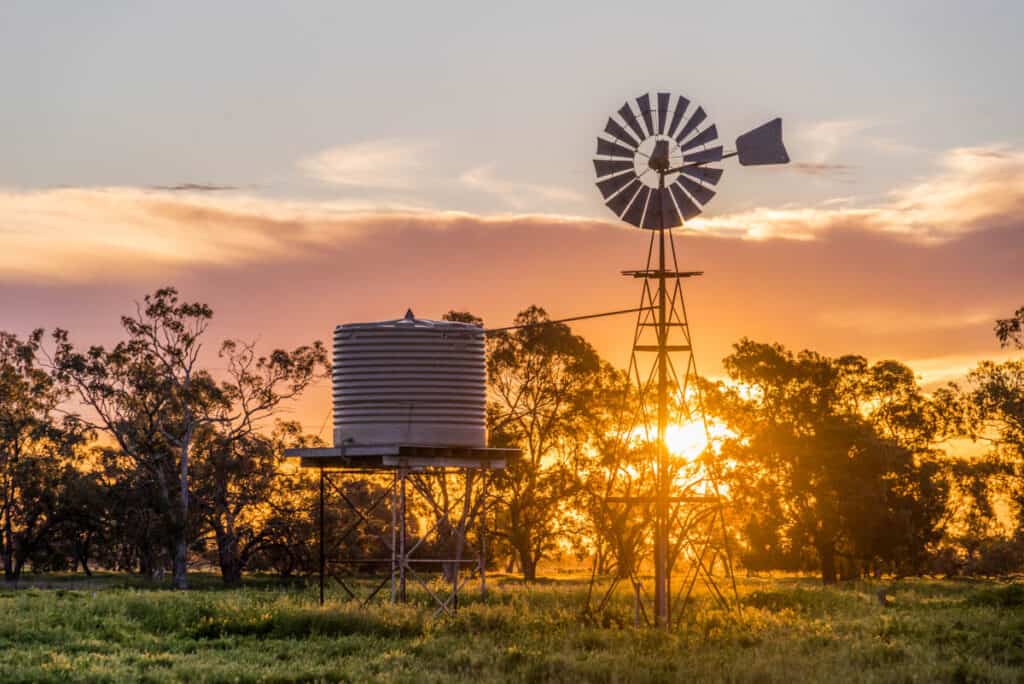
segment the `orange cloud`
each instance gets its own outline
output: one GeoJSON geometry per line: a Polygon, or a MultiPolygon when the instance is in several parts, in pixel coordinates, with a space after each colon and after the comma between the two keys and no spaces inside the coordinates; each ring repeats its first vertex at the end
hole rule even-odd
{"type": "Polygon", "coordinates": [[[1005,147],[987,147],[954,149],[943,155],[938,174],[890,192],[889,200],[874,207],[833,206],[777,209],[764,208],[718,217],[700,217],[689,223],[689,229],[707,234],[760,240],[777,238],[801,240],[814,239],[829,231],[849,229],[889,234],[923,244],[939,244],[969,233],[1004,226],[1019,218],[1024,210],[1024,151],[1005,147]]]}
{"type": "MultiPolygon", "coordinates": [[[[265,198],[234,193],[176,192],[125,188],[0,191],[0,282],[82,282],[126,280],[161,269],[292,261],[326,246],[333,248],[398,231],[433,231],[472,227],[504,230],[622,228],[619,222],[568,216],[517,214],[484,216],[374,202],[321,202],[265,198]]],[[[944,155],[940,173],[893,192],[886,202],[870,208],[832,202],[817,207],[760,209],[715,217],[701,217],[687,224],[688,232],[749,240],[787,240],[812,241],[839,231],[857,231],[897,237],[905,242],[934,245],[954,240],[967,234],[1008,225],[1018,220],[1024,209],[1024,151],[991,147],[955,149],[944,155]]],[[[470,177],[479,184],[493,179],[486,172],[470,177]]]]}
{"type": "Polygon", "coordinates": [[[593,221],[557,216],[515,216],[479,217],[466,214],[361,202],[313,202],[270,199],[241,195],[216,195],[116,187],[97,189],[62,189],[22,192],[0,192],[0,281],[113,281],[150,273],[152,269],[294,260],[321,246],[336,246],[396,230],[443,230],[468,223],[485,226],[526,227],[537,222],[585,227],[593,221]]]}

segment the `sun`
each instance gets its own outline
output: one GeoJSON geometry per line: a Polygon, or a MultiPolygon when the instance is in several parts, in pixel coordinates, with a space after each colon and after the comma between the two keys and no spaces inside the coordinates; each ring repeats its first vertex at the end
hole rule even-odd
{"type": "Polygon", "coordinates": [[[688,460],[693,460],[699,456],[707,446],[708,440],[702,423],[698,421],[693,421],[682,424],[675,424],[667,426],[665,436],[666,447],[672,455],[682,457],[688,460]]]}
{"type": "Polygon", "coordinates": [[[721,439],[731,436],[731,431],[724,425],[715,421],[709,421],[706,432],[703,421],[695,420],[667,426],[665,438],[667,449],[672,455],[684,458],[689,461],[696,459],[708,447],[708,434],[710,433],[713,448],[721,439]]]}

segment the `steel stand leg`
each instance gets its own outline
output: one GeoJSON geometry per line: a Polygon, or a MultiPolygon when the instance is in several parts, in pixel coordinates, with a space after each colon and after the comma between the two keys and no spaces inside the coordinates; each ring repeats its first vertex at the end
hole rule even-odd
{"type": "Polygon", "coordinates": [[[482,492],[483,500],[481,504],[480,515],[480,537],[481,541],[480,554],[480,563],[479,568],[481,580],[480,592],[481,600],[485,600],[487,596],[487,585],[486,581],[487,565],[487,548],[486,544],[487,522],[487,510],[488,504],[487,500],[490,478],[490,473],[484,470],[483,477],[483,485],[482,492]]]}
{"type": "Polygon", "coordinates": [[[406,547],[406,537],[407,533],[406,524],[407,513],[406,509],[407,501],[406,491],[407,469],[405,466],[400,466],[398,473],[400,490],[399,493],[399,512],[400,520],[399,551],[399,601],[405,603],[407,599],[406,588],[406,570],[407,566],[406,547]]]}
{"type": "Polygon", "coordinates": [[[322,608],[324,604],[325,574],[326,561],[325,552],[325,478],[324,469],[321,465],[319,472],[319,560],[319,604],[322,608]]]}
{"type": "Polygon", "coordinates": [[[397,591],[397,578],[400,567],[400,561],[398,555],[398,484],[399,478],[397,470],[393,476],[391,488],[391,584],[390,600],[392,604],[396,603],[398,598],[397,591]]]}

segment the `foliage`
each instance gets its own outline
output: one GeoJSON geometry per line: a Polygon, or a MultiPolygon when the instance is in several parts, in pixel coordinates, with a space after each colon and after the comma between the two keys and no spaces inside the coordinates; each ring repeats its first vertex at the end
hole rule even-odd
{"type": "Polygon", "coordinates": [[[1011,318],[997,320],[995,328],[996,335],[1003,347],[1013,346],[1017,349],[1024,349],[1024,307],[1020,307],[1011,318]]]}
{"type": "Polygon", "coordinates": [[[564,324],[551,322],[546,312],[539,307],[529,307],[515,318],[516,331],[496,333],[491,339],[487,367],[489,388],[493,398],[488,407],[488,426],[492,446],[521,446],[524,456],[511,463],[498,480],[496,499],[500,502],[505,519],[499,529],[510,545],[525,577],[534,579],[538,562],[553,551],[576,481],[567,457],[568,445],[579,439],[583,420],[594,400],[594,383],[600,370],[600,360],[593,348],[564,324]]]}
{"type": "Polygon", "coordinates": [[[747,518],[744,528],[748,543],[746,565],[807,567],[809,553],[814,553],[825,583],[835,582],[841,569],[846,576],[857,576],[866,569],[887,567],[898,572],[920,571],[929,548],[939,537],[949,489],[931,446],[936,432],[929,401],[920,393],[910,369],[891,361],[869,365],[862,357],[848,356],[832,359],[807,350],[795,355],[779,345],[763,344],[744,339],[724,362],[732,384],[719,383],[709,398],[711,412],[724,421],[736,436],[725,441],[721,455],[734,508],[747,518]]]}
{"type": "Polygon", "coordinates": [[[66,331],[59,330],[53,335],[57,346],[54,359],[57,377],[74,389],[79,400],[98,416],[97,428],[105,431],[116,440],[121,449],[152,477],[170,535],[174,582],[178,588],[185,588],[190,534],[189,468],[193,440],[203,421],[197,407],[216,388],[212,376],[198,366],[203,337],[213,312],[206,304],[180,302],[175,288],[163,288],[144,298],[143,305],[137,305],[135,315],[122,316],[121,323],[128,337],[109,351],[97,345],[81,353],[72,346],[66,331]]]}
{"type": "Polygon", "coordinates": [[[194,457],[194,494],[200,515],[213,532],[218,553],[218,565],[227,584],[238,584],[250,557],[268,540],[263,524],[271,509],[266,503],[273,496],[276,477],[282,465],[284,449],[303,442],[299,425],[280,425],[270,435],[264,431],[265,423],[282,404],[300,395],[313,382],[330,374],[326,350],[319,341],[292,351],[276,350],[267,357],[257,356],[252,344],[229,340],[222,344],[219,357],[227,366],[225,377],[196,409],[203,414],[203,429],[198,433],[194,457]]]}
{"type": "Polygon", "coordinates": [[[287,351],[277,349],[268,356],[257,356],[253,346],[230,339],[221,345],[220,358],[228,367],[221,380],[202,365],[201,350],[212,311],[206,304],[180,302],[176,289],[166,287],[146,296],[133,315],[121,317],[126,338],[109,350],[96,345],[82,352],[74,347],[66,330],[54,332],[53,377],[73,390],[76,399],[94,416],[94,426],[112,438],[116,447],[105,449],[101,458],[109,495],[106,510],[117,513],[109,521],[122,547],[112,567],[136,567],[145,574],[160,574],[168,557],[171,561],[175,586],[184,589],[190,556],[204,547],[203,530],[211,529],[217,548],[217,558],[226,583],[237,583],[248,560],[267,536],[259,527],[269,498],[285,446],[301,440],[294,428],[285,427],[268,434],[263,429],[277,407],[301,394],[311,383],[326,373],[327,355],[321,342],[287,351]]]}
{"type": "Polygon", "coordinates": [[[74,467],[72,458],[89,434],[75,417],[57,417],[57,410],[67,390],[38,365],[42,331],[36,330],[25,341],[9,333],[0,333],[0,546],[5,580],[12,581],[19,577],[26,562],[46,549],[46,544],[60,526],[72,517],[73,504],[69,501],[80,488],[78,482],[88,477],[74,467]]]}

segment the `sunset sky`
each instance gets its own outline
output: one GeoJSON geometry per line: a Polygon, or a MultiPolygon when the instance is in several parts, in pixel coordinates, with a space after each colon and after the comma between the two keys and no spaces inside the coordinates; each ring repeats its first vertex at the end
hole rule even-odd
{"type": "MultiPolygon", "coordinates": [[[[438,317],[450,308],[471,310],[493,326],[507,325],[518,310],[537,303],[557,317],[636,306],[637,282],[619,277],[619,269],[642,267],[648,235],[615,220],[593,186],[594,138],[621,102],[650,90],[678,92],[703,105],[727,141],[776,115],[782,116],[792,165],[747,169],[728,164],[717,198],[677,238],[682,268],[706,271],[686,291],[701,369],[711,375],[740,336],[833,354],[852,352],[909,362],[929,385],[955,378],[980,358],[1001,358],[991,325],[1024,304],[1024,91],[1022,87],[1024,4],[1017,2],[828,2],[514,3],[185,2],[169,3],[4,1],[0,11],[0,329],[24,334],[34,327],[67,327],[81,344],[112,342],[119,334],[117,317],[145,293],[168,283],[215,308],[211,337],[257,339],[262,348],[329,339],[335,323],[399,317],[410,306],[419,317],[438,317]]],[[[631,320],[625,317],[575,325],[614,364],[627,362],[631,320]]],[[[330,398],[322,385],[297,413],[318,432],[330,398]]]]}

